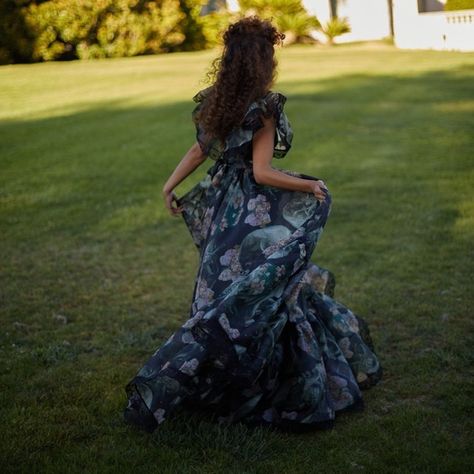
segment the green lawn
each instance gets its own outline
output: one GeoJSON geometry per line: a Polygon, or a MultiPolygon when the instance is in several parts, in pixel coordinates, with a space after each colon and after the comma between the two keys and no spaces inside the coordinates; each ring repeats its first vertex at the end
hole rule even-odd
{"type": "MultiPolygon", "coordinates": [[[[468,473],[474,461],[472,454],[473,356],[472,294],[474,219],[474,54],[421,51],[400,51],[382,43],[321,49],[301,45],[279,51],[280,72],[274,89],[288,95],[286,109],[295,133],[292,151],[277,166],[323,177],[333,196],[332,213],[312,260],[336,273],[336,298],[367,319],[385,374],[382,383],[365,392],[366,411],[339,415],[334,430],[295,435],[237,426],[225,429],[200,416],[179,412],[151,435],[131,429],[122,421],[126,383],[156,349],[187,317],[199,257],[182,219],[168,216],[161,199],[162,184],[194,140],[191,96],[206,84],[200,82],[217,51],[95,61],[4,66],[0,68],[1,337],[1,464],[4,472],[243,473],[468,473]]],[[[181,195],[202,177],[211,163],[207,162],[176,190],[181,195]]]]}

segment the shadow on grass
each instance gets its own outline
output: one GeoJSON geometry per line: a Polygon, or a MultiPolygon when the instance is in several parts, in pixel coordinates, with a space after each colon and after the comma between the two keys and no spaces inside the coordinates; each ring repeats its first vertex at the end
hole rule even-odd
{"type": "MultiPolygon", "coordinates": [[[[61,235],[99,234],[103,231],[117,231],[124,235],[158,225],[166,227],[173,225],[161,203],[161,186],[193,140],[193,126],[190,119],[191,104],[182,102],[158,107],[130,108],[116,102],[80,113],[37,120],[4,122],[0,126],[2,149],[2,190],[4,236],[13,238],[16,243],[61,235]]],[[[293,149],[285,160],[275,160],[274,166],[298,169],[326,176],[326,181],[338,191],[342,188],[351,190],[353,198],[370,200],[372,209],[363,212],[375,212],[385,199],[392,205],[394,192],[403,199],[411,194],[415,198],[425,187],[449,173],[462,171],[468,166],[472,115],[472,77],[463,74],[468,69],[459,68],[451,71],[437,71],[412,77],[358,75],[296,84],[296,88],[316,86],[315,93],[290,94],[286,109],[295,132],[293,149]]],[[[337,204],[339,211],[346,217],[354,210],[343,194],[337,204]]],[[[192,176],[185,185],[186,190],[198,180],[192,176]]],[[[202,167],[200,176],[211,163],[207,161],[202,167]]]]}
{"type": "MultiPolygon", "coordinates": [[[[472,171],[473,123],[472,71],[462,68],[409,76],[350,75],[328,80],[288,83],[287,112],[295,133],[293,148],[283,161],[275,160],[273,165],[323,177],[333,193],[333,210],[314,260],[334,270],[339,280],[336,296],[368,318],[386,375],[374,407],[375,417],[397,400],[414,399],[427,392],[426,405],[439,407],[438,419],[461,420],[467,399],[461,396],[471,344],[466,336],[471,297],[467,297],[471,271],[467,260],[471,253],[472,226],[458,224],[465,219],[465,203],[473,197],[468,173],[472,171]],[[433,387],[441,366],[447,373],[444,386],[433,387]]],[[[101,347],[101,354],[115,370],[115,378],[102,383],[116,387],[128,378],[115,359],[125,358],[132,374],[139,362],[162,342],[158,339],[185,321],[197,262],[197,253],[182,221],[168,216],[161,201],[161,186],[193,140],[192,103],[182,102],[156,107],[132,107],[116,102],[74,114],[35,120],[0,123],[3,286],[3,314],[7,320],[23,319],[48,329],[21,336],[14,332],[3,336],[6,343],[20,340],[27,349],[36,343],[46,344],[51,334],[70,339],[81,348],[101,347]],[[58,310],[67,314],[73,324],[60,327],[44,323],[45,317],[58,310]]],[[[45,366],[66,364],[82,352],[58,347],[21,356],[11,348],[4,354],[13,368],[10,378],[24,362],[26,375],[37,373],[45,366]]],[[[264,457],[279,450],[254,438],[240,444],[238,428],[222,437],[217,428],[204,437],[212,454],[235,449],[246,462],[256,462],[259,450],[252,451],[254,440],[264,457]]],[[[173,445],[191,434],[184,423],[179,430],[164,428],[163,441],[173,445]]],[[[179,188],[178,195],[188,190],[204,173],[210,162],[179,188]]],[[[407,418],[399,426],[413,428],[407,418]]],[[[93,365],[95,358],[80,360],[93,365]]]]}
{"type": "MultiPolygon", "coordinates": [[[[324,177],[333,195],[332,215],[315,257],[321,263],[337,270],[343,280],[357,269],[353,282],[356,295],[377,274],[380,284],[402,287],[404,296],[412,296],[425,286],[424,275],[439,272],[439,258],[445,252],[444,265],[451,268],[461,262],[466,249],[468,227],[456,233],[456,224],[462,217],[460,210],[470,188],[462,178],[469,169],[473,142],[472,70],[460,67],[410,76],[349,75],[327,80],[288,83],[287,88],[306,92],[288,93],[287,112],[295,132],[293,148],[284,160],[274,160],[274,165],[324,177]]],[[[66,274],[77,274],[79,285],[90,293],[99,278],[114,280],[126,268],[130,275],[140,276],[139,295],[143,290],[143,275],[163,265],[175,273],[189,292],[198,256],[182,220],[168,215],[160,198],[162,185],[194,139],[194,128],[190,116],[193,103],[181,102],[155,107],[130,107],[116,101],[100,107],[70,115],[35,120],[3,122],[0,126],[2,153],[2,236],[6,267],[13,280],[30,276],[32,282],[50,279],[50,285],[41,297],[47,298],[56,281],[66,274]]],[[[211,164],[210,159],[177,190],[179,195],[199,180],[211,164]]],[[[116,291],[130,290],[131,280],[124,278],[116,291]]],[[[105,285],[99,293],[105,297],[112,288],[105,285]]],[[[369,312],[376,306],[365,303],[361,308],[369,312]]],[[[19,305],[9,304],[12,311],[19,305]]],[[[173,310],[180,306],[176,300],[173,310]]]]}

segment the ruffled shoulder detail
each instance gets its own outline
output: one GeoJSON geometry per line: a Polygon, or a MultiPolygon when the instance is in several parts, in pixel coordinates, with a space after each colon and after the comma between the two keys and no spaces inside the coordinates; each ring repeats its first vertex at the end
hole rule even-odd
{"type": "Polygon", "coordinates": [[[210,86],[197,92],[193,97],[193,101],[197,103],[191,114],[196,130],[196,139],[205,155],[212,159],[216,160],[220,157],[224,150],[224,149],[220,140],[215,138],[209,139],[206,133],[200,125],[198,118],[198,112],[200,111],[203,102],[212,88],[212,86],[210,86]]]}
{"type": "Polygon", "coordinates": [[[202,102],[211,90],[212,88],[212,86],[210,86],[206,88],[199,91],[194,95],[192,99],[193,101],[198,103],[202,102]]]}
{"type": "Polygon", "coordinates": [[[252,103],[249,107],[242,124],[243,129],[251,129],[252,135],[258,130],[264,126],[262,116],[266,118],[274,117],[276,125],[274,143],[274,152],[273,156],[276,158],[283,158],[290,150],[293,138],[293,130],[286,114],[284,110],[284,106],[288,98],[280,92],[270,91],[266,96],[252,103]]]}
{"type": "Polygon", "coordinates": [[[240,126],[236,127],[229,135],[225,143],[216,138],[209,138],[201,126],[198,119],[198,113],[200,110],[203,102],[213,86],[210,86],[196,93],[193,97],[193,101],[197,103],[192,112],[192,119],[196,128],[196,139],[205,155],[212,159],[216,160],[220,158],[224,152],[234,148],[238,148],[251,142],[255,132],[264,126],[262,117],[269,118],[273,116],[276,124],[273,156],[276,158],[283,158],[290,150],[293,137],[293,131],[289,121],[284,110],[284,105],[287,99],[282,93],[270,91],[266,96],[251,103],[242,121],[240,126]]]}

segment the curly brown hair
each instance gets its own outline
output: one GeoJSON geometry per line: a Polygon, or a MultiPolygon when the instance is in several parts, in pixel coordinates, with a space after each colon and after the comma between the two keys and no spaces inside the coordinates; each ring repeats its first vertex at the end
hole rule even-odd
{"type": "Polygon", "coordinates": [[[242,19],[230,25],[223,34],[224,48],[221,56],[213,61],[208,77],[213,82],[197,115],[197,119],[209,138],[216,137],[223,142],[228,134],[233,128],[241,123],[249,106],[253,101],[266,95],[273,84],[276,77],[276,71],[277,61],[275,57],[274,45],[282,43],[285,35],[277,30],[269,20],[263,20],[256,16],[250,16],[242,19]]]}

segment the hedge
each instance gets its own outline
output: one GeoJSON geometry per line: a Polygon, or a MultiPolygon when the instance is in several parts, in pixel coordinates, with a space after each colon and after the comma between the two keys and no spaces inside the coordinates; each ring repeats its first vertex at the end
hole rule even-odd
{"type": "Polygon", "coordinates": [[[217,12],[204,16],[200,16],[200,10],[207,0],[6,0],[1,0],[0,5],[0,63],[21,62],[131,56],[181,50],[202,49],[216,44],[220,29],[224,28],[230,19],[230,14],[217,12]]]}

